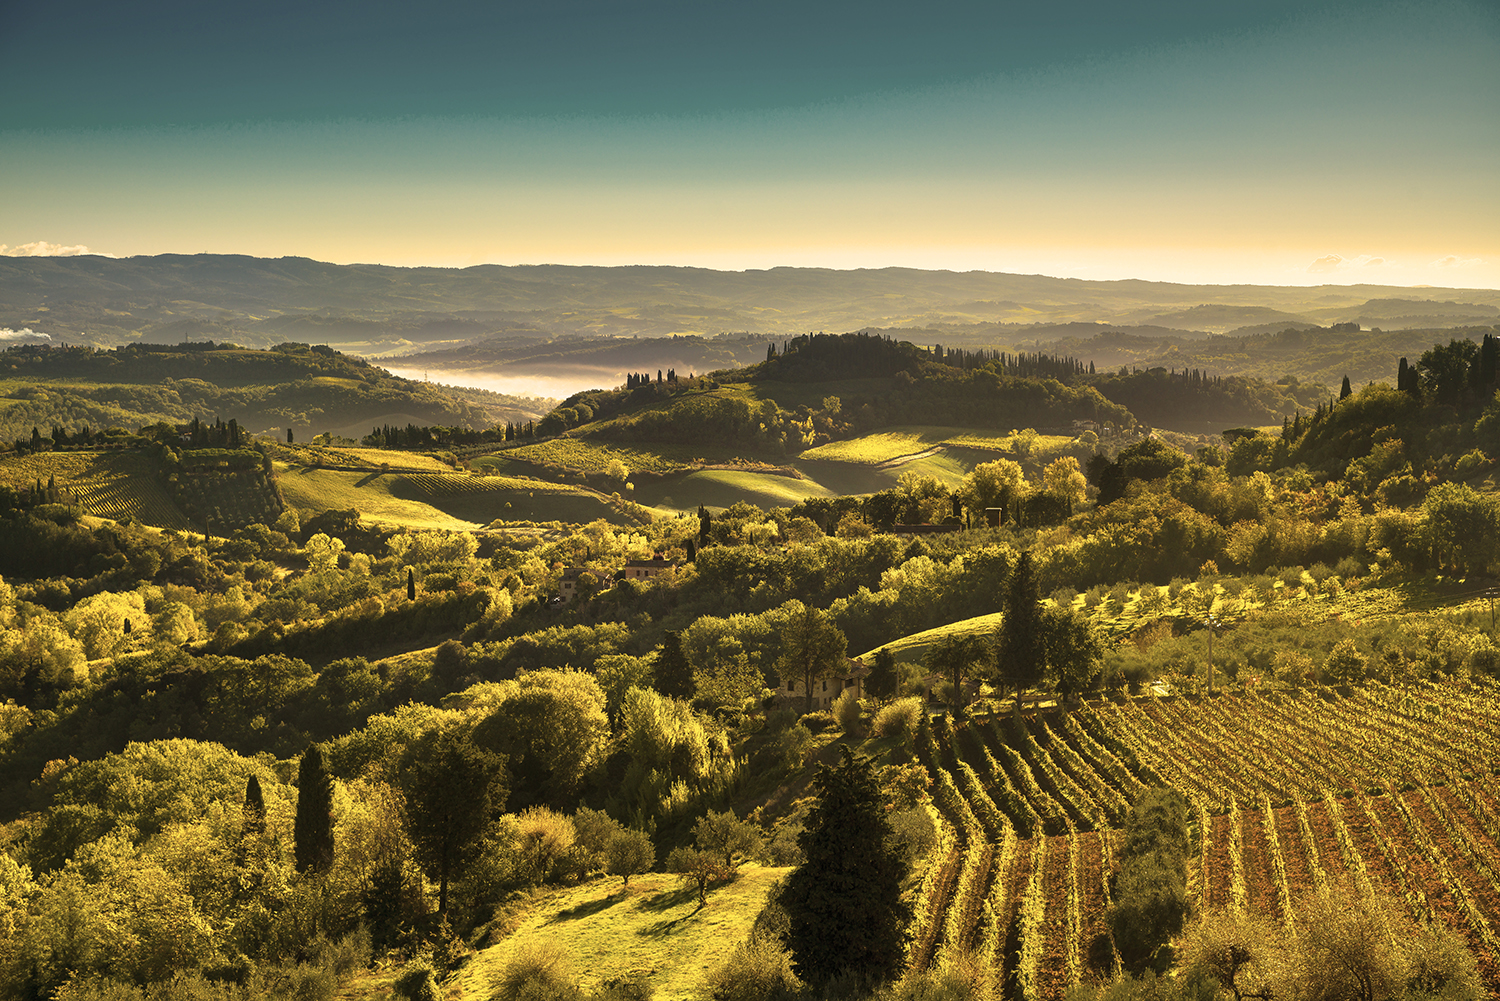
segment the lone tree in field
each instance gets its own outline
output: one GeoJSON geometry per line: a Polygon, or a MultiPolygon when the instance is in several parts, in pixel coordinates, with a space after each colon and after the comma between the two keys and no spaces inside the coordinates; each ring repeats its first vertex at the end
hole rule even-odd
{"type": "Polygon", "coordinates": [[[794,611],[784,628],[782,653],[778,665],[780,675],[783,679],[800,676],[804,680],[807,712],[813,711],[813,681],[818,678],[826,678],[846,654],[846,637],[834,624],[828,613],[811,605],[803,605],[801,611],[794,611]]]}
{"type": "Polygon", "coordinates": [[[693,830],[696,847],[720,857],[726,869],[731,871],[754,854],[761,842],[762,835],[759,827],[753,821],[738,819],[732,811],[715,812],[710,810],[704,817],[700,818],[693,830]]]}
{"type": "Polygon", "coordinates": [[[836,767],[820,766],[817,780],[821,796],[798,840],[806,861],[789,875],[781,900],[789,919],[787,938],[797,976],[816,987],[852,971],[879,981],[898,975],[904,962],[911,906],[901,898],[901,884],[906,872],[905,861],[883,809],[881,794],[867,758],[856,755],[845,745],[841,762],[836,767]]]}
{"type": "Polygon", "coordinates": [[[606,869],[609,874],[622,876],[624,885],[628,886],[629,878],[633,875],[650,872],[655,863],[656,851],[649,835],[642,831],[629,828],[622,828],[610,835],[605,849],[606,869]]]}
{"type": "Polygon", "coordinates": [[[332,808],[333,782],[325,766],[319,745],[313,744],[304,752],[299,765],[298,783],[299,795],[294,821],[294,856],[296,870],[301,873],[325,871],[332,866],[334,851],[332,808]]]}
{"type": "Polygon", "coordinates": [[[1047,662],[1046,637],[1031,552],[1027,551],[1021,553],[1011,573],[996,650],[996,686],[1015,690],[1015,715],[1020,716],[1022,692],[1042,682],[1047,662]]]}
{"type": "Polygon", "coordinates": [[[402,776],[405,795],[404,820],[418,860],[429,878],[439,881],[439,913],[446,914],[449,879],[476,859],[482,846],[482,837],[504,805],[508,793],[504,780],[505,758],[446,731],[436,731],[410,746],[403,759],[402,776]]]}

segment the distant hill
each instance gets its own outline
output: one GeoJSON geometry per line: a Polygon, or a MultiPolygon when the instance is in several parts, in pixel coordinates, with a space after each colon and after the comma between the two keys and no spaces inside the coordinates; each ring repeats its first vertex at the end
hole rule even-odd
{"type": "MultiPolygon", "coordinates": [[[[324,343],[368,355],[402,354],[425,347],[450,347],[499,333],[548,340],[567,334],[648,338],[745,332],[784,337],[820,330],[1088,322],[1179,325],[1167,320],[1213,303],[1217,310],[1260,309],[1325,323],[1356,321],[1367,302],[1413,301],[1410,289],[1384,286],[1201,286],[1143,281],[1093,281],[983,272],[782,268],[736,272],[661,266],[597,267],[546,265],[421,268],[332,264],[300,258],[265,259],[233,255],[165,255],[116,259],[98,257],[0,258],[0,329],[37,332],[57,341],[105,346],[140,340],[171,343],[208,339],[265,347],[288,340],[324,343]]],[[[1500,308],[1500,290],[1423,289],[1432,302],[1459,308],[1500,308]]],[[[1027,340],[1023,331],[1015,340],[990,341],[989,347],[1027,340]]],[[[1431,309],[1413,307],[1411,315],[1430,315],[1431,309]]]]}
{"type": "Polygon", "coordinates": [[[175,346],[132,345],[105,351],[40,345],[11,346],[0,353],[0,441],[27,436],[34,426],[45,431],[54,424],[72,430],[118,426],[131,430],[158,422],[181,424],[197,419],[234,419],[249,432],[274,430],[281,436],[289,426],[301,437],[355,426],[363,433],[397,413],[422,424],[479,428],[538,417],[552,402],[518,399],[480,391],[455,391],[390,375],[384,370],[320,345],[284,344],[273,350],[245,349],[232,344],[195,343],[175,346]]]}

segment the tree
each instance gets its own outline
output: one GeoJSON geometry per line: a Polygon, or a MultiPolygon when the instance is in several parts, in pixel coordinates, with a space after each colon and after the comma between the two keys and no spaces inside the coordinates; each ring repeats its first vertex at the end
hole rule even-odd
{"type": "Polygon", "coordinates": [[[630,828],[621,828],[611,834],[606,845],[606,867],[609,874],[622,876],[624,885],[628,886],[629,879],[632,875],[650,872],[655,862],[655,848],[649,835],[642,831],[630,828]]]}
{"type": "Polygon", "coordinates": [[[700,547],[707,546],[710,541],[710,535],[712,524],[712,517],[704,505],[700,505],[698,511],[699,523],[698,544],[700,547]]]}
{"type": "Polygon", "coordinates": [[[845,656],[847,642],[844,635],[833,623],[831,616],[823,610],[796,602],[800,609],[793,608],[783,634],[782,654],[778,662],[778,669],[783,679],[800,675],[805,682],[806,710],[811,713],[813,706],[813,683],[816,678],[826,677],[845,656]]]}
{"type": "Polygon", "coordinates": [[[927,653],[927,666],[932,673],[941,674],[947,677],[953,689],[954,705],[962,703],[962,683],[964,676],[974,676],[976,665],[983,673],[984,665],[992,657],[992,649],[988,637],[977,634],[949,634],[942,637],[927,653]]]}
{"type": "Polygon", "coordinates": [[[667,870],[682,875],[685,884],[696,887],[701,905],[706,904],[706,894],[708,886],[711,882],[728,878],[734,870],[722,862],[716,854],[696,848],[678,847],[670,852],[667,859],[667,870]]]}
{"type": "Polygon", "coordinates": [[[732,811],[710,812],[698,820],[693,830],[696,847],[722,858],[726,870],[732,870],[751,856],[759,846],[762,838],[760,828],[751,821],[738,819],[732,811]]]}
{"type": "Polygon", "coordinates": [[[1049,609],[1043,615],[1043,623],[1048,671],[1053,688],[1066,699],[1074,699],[1090,686],[1099,673],[1104,654],[1103,644],[1088,618],[1081,614],[1066,609],[1049,609]]]}
{"type": "Polygon", "coordinates": [[[1352,395],[1352,387],[1348,376],[1344,375],[1342,381],[1339,399],[1342,400],[1346,399],[1352,395]]]}
{"type": "Polygon", "coordinates": [[[881,795],[868,758],[857,756],[845,745],[839,765],[820,767],[817,779],[820,797],[798,839],[806,861],[788,876],[781,902],[790,920],[787,937],[797,975],[817,987],[844,973],[855,972],[884,980],[897,974],[903,965],[911,907],[900,895],[907,864],[882,806],[881,795]]]}
{"type": "Polygon", "coordinates": [[[298,781],[298,802],[294,820],[295,868],[301,873],[326,871],[332,865],[334,853],[334,840],[332,810],[333,781],[325,766],[319,745],[313,744],[304,752],[299,766],[298,781]]]}
{"type": "Polygon", "coordinates": [[[681,647],[681,633],[676,631],[668,631],[663,634],[663,640],[658,652],[654,670],[654,689],[661,694],[672,698],[691,699],[695,693],[695,687],[692,667],[681,647]]]}
{"type": "Polygon", "coordinates": [[[407,582],[406,586],[408,601],[415,601],[416,595],[416,588],[414,576],[414,570],[408,567],[407,582]]]}
{"type": "Polygon", "coordinates": [[[511,781],[512,809],[542,803],[568,808],[589,773],[604,761],[610,734],[604,693],[593,676],[581,671],[533,670],[519,677],[517,686],[474,730],[473,739],[478,745],[507,757],[511,781]]]}
{"type": "Polygon", "coordinates": [[[505,804],[504,759],[447,730],[433,730],[409,746],[403,758],[401,774],[405,795],[403,816],[417,858],[429,877],[439,881],[439,913],[446,913],[449,878],[477,859],[485,832],[505,804]]]}
{"type": "Polygon", "coordinates": [[[1047,662],[1046,639],[1038,597],[1033,561],[1030,551],[1024,551],[1020,555],[1010,577],[996,651],[996,685],[1015,691],[1015,713],[1020,716],[1022,692],[1042,682],[1047,662]]]}
{"type": "Polygon", "coordinates": [[[895,694],[899,681],[894,654],[885,646],[875,652],[871,672],[866,679],[865,688],[871,697],[882,700],[887,699],[895,694]]]}
{"type": "Polygon", "coordinates": [[[1323,672],[1328,679],[1336,683],[1345,684],[1357,684],[1364,680],[1367,663],[1367,659],[1358,649],[1352,639],[1346,638],[1339,641],[1333,648],[1324,663],[1323,672]]]}
{"type": "Polygon", "coordinates": [[[286,430],[286,438],[287,444],[294,444],[294,438],[293,429],[289,426],[286,430]]]}
{"type": "Polygon", "coordinates": [[[265,832],[266,818],[266,808],[262,791],[258,777],[252,773],[247,780],[244,802],[242,809],[242,831],[244,835],[259,834],[265,832]]]}
{"type": "Polygon", "coordinates": [[[1047,491],[1067,500],[1069,504],[1075,505],[1085,501],[1087,490],[1087,480],[1079,465],[1077,458],[1073,456],[1062,456],[1051,463],[1043,470],[1043,481],[1047,491]]]}

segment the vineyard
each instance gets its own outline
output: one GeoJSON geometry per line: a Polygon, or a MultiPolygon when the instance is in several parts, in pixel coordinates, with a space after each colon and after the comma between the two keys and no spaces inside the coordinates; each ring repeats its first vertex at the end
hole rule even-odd
{"type": "Polygon", "coordinates": [[[74,503],[83,514],[123,521],[133,518],[143,523],[165,528],[184,529],[191,526],[158,476],[155,461],[142,451],[115,452],[60,452],[8,457],[0,462],[0,481],[19,491],[39,481],[44,486],[54,479],[61,502],[74,503]]]}
{"type": "Polygon", "coordinates": [[[938,717],[920,729],[916,751],[931,775],[939,834],[919,895],[910,963],[922,969],[961,951],[978,952],[1014,999],[1061,998],[1071,984],[1108,977],[1115,963],[1106,920],[1117,832],[1135,796],[1146,786],[1170,785],[1188,797],[1197,822],[1188,886],[1198,910],[1252,910],[1295,933],[1294,902],[1333,882],[1392,896],[1417,920],[1442,922],[1467,938],[1490,990],[1500,989],[1500,800],[1495,778],[1500,732],[1500,685],[1472,685],[1424,685],[1401,689],[1373,685],[1341,694],[1325,689],[1188,699],[1137,698],[1025,717],[938,717]]]}

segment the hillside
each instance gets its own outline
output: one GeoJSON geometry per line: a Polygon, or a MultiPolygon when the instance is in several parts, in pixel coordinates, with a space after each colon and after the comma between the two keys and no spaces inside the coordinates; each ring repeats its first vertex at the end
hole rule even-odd
{"type": "Polygon", "coordinates": [[[107,350],[29,345],[9,345],[0,356],[0,440],[29,437],[32,427],[69,429],[123,427],[130,432],[153,423],[183,424],[194,420],[233,419],[249,432],[270,431],[283,438],[288,427],[305,440],[318,433],[356,429],[364,435],[375,425],[402,418],[423,424],[477,428],[538,416],[550,403],[480,392],[458,392],[394,376],[365,362],[321,346],[287,343],[269,351],[208,342],[177,345],[130,345],[107,350]]]}
{"type": "Polygon", "coordinates": [[[490,981],[516,954],[545,945],[559,949],[567,959],[579,986],[592,992],[609,981],[638,975],[649,980],[657,1001],[684,1001],[697,996],[702,977],[725,961],[738,943],[748,936],[773,884],[790,870],[784,867],[766,867],[752,863],[740,869],[734,881],[714,889],[701,907],[694,889],[684,888],[679,878],[660,873],[635,877],[627,887],[617,878],[608,878],[549,893],[532,902],[527,916],[505,940],[478,953],[460,972],[453,985],[462,1001],[487,1001],[491,996],[490,981]]]}
{"type": "MultiPolygon", "coordinates": [[[[228,255],[163,255],[116,260],[97,257],[0,258],[0,327],[40,332],[58,342],[109,345],[140,339],[175,343],[189,337],[267,346],[289,340],[320,342],[370,354],[406,353],[418,346],[449,346],[494,334],[549,340],[564,334],[646,337],[752,331],[784,338],[809,331],[966,324],[1102,321],[1118,324],[1196,324],[1215,332],[1256,317],[1242,309],[1262,309],[1316,323],[1347,322],[1368,314],[1387,316],[1433,313],[1409,289],[1383,286],[1197,286],[1141,281],[1092,281],[982,272],[961,273],[897,268],[844,271],[800,267],[738,272],[672,267],[477,266],[464,269],[337,265],[297,258],[265,259],[228,255]],[[1383,306],[1391,300],[1416,301],[1418,305],[1383,306]]],[[[1492,316],[1500,296],[1495,290],[1423,289],[1421,294],[1454,319],[1492,316]]],[[[984,341],[987,346],[1016,343],[1023,338],[984,341]]]]}

